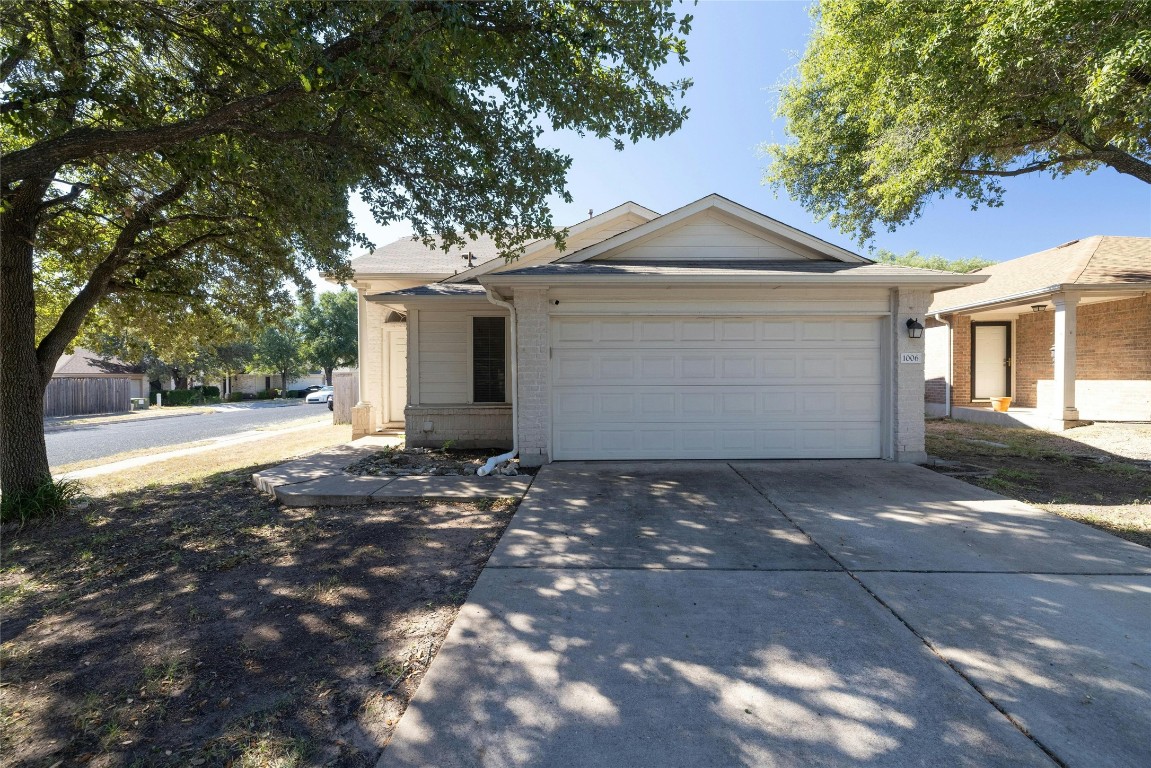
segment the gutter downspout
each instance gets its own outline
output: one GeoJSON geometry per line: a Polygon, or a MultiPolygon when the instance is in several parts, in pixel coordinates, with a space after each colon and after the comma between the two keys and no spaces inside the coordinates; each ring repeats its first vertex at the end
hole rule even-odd
{"type": "Polygon", "coordinates": [[[505,461],[515,458],[518,453],[518,392],[517,381],[518,359],[516,311],[513,304],[499,298],[492,288],[485,287],[486,296],[489,302],[508,311],[510,319],[510,382],[512,410],[512,424],[513,446],[510,452],[502,454],[489,458],[485,464],[477,470],[476,474],[481,477],[489,475],[497,465],[505,461]]]}

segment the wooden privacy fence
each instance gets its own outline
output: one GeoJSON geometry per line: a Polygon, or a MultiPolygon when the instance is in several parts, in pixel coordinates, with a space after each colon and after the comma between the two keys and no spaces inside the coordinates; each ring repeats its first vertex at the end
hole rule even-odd
{"type": "Polygon", "coordinates": [[[132,380],[124,378],[62,378],[52,378],[45,391],[44,406],[46,417],[83,415],[89,414],[125,412],[131,410],[132,380]]]}
{"type": "Polygon", "coordinates": [[[338,371],[333,373],[333,424],[352,424],[351,409],[359,401],[358,380],[358,371],[338,371]]]}

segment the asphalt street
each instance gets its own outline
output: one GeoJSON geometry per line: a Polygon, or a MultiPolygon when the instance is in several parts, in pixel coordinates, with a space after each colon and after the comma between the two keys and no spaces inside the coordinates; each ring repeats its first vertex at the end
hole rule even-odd
{"type": "Polygon", "coordinates": [[[168,418],[143,419],[86,426],[82,424],[61,429],[52,428],[45,435],[50,466],[55,467],[75,462],[92,460],[147,448],[161,448],[217,438],[254,429],[312,418],[320,421],[332,418],[325,405],[319,404],[302,404],[283,407],[255,407],[233,406],[221,411],[168,418]]]}

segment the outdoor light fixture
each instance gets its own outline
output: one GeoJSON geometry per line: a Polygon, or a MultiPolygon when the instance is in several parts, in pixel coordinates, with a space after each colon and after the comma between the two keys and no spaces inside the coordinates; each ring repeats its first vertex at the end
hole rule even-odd
{"type": "Polygon", "coordinates": [[[1045,311],[1047,305],[1043,304],[1031,305],[1032,311],[1037,313],[1045,311]]]}
{"type": "Polygon", "coordinates": [[[906,321],[906,325],[909,338],[914,339],[922,338],[924,330],[924,326],[915,318],[911,318],[906,321]]]}

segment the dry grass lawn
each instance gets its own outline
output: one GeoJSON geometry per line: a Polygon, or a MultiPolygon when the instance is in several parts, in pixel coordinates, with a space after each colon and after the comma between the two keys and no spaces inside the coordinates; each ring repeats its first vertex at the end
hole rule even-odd
{"type": "Polygon", "coordinates": [[[513,500],[286,509],[253,490],[251,472],[348,439],[351,428],[326,426],[167,461],[85,481],[93,495],[85,508],[5,534],[0,549],[0,605],[4,618],[0,658],[0,768],[200,766],[207,768],[285,768],[308,765],[374,767],[398,720],[515,509],[513,500]]]}
{"type": "Polygon", "coordinates": [[[1097,424],[1057,433],[946,420],[927,421],[927,452],[933,456],[969,465],[984,471],[961,479],[1109,532],[1133,542],[1151,547],[1151,424],[1097,424]]]}

